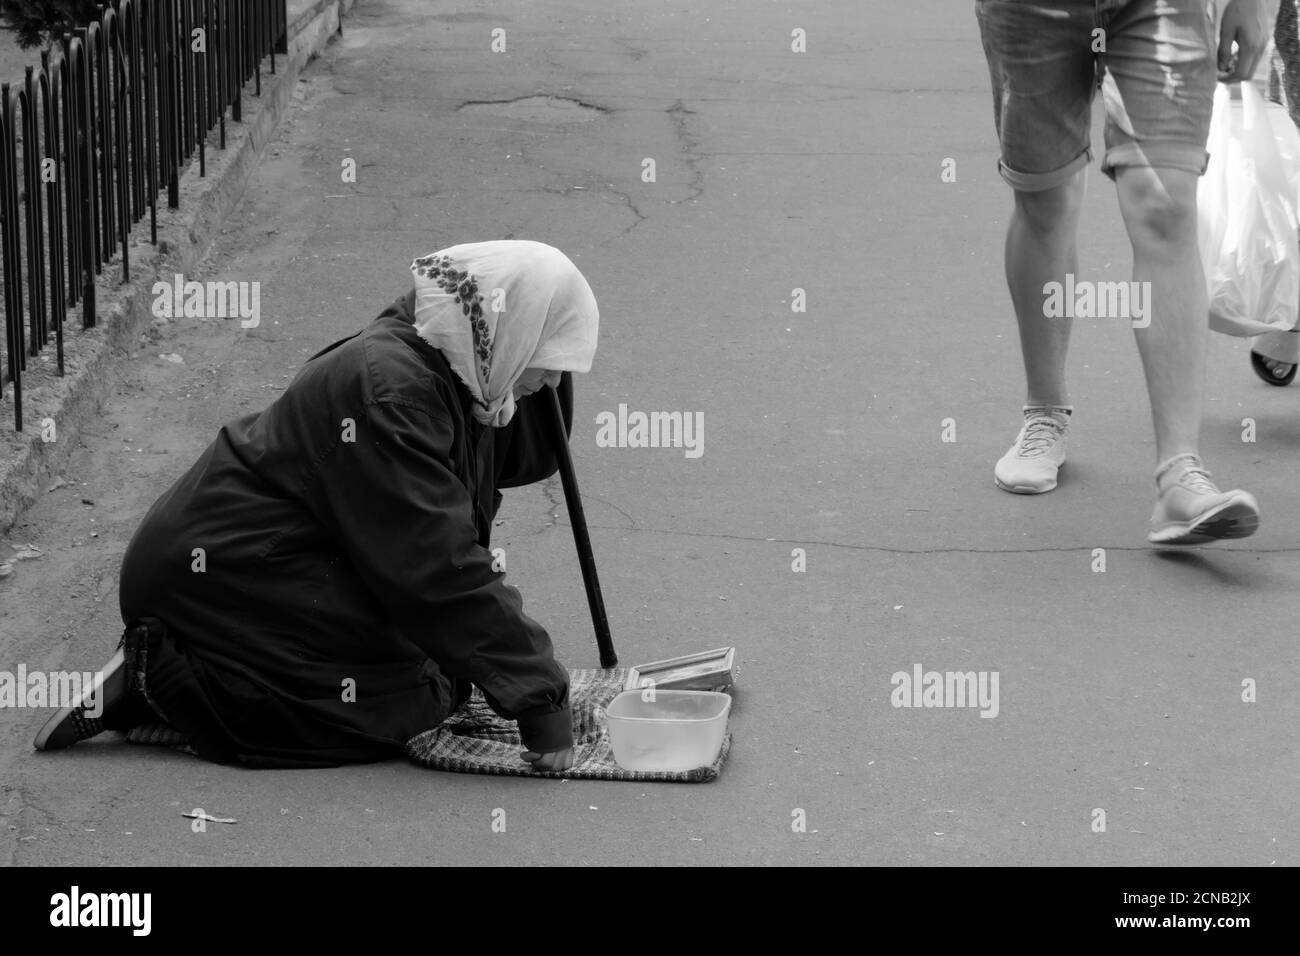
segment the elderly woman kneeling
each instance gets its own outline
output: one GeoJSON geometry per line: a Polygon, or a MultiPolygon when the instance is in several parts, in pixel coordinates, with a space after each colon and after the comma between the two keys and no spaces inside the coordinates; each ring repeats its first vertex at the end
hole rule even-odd
{"type": "Polygon", "coordinates": [[[529,761],[536,769],[566,769],[573,760],[567,671],[556,661],[547,631],[524,613],[519,593],[506,585],[487,546],[502,489],[543,480],[558,468],[543,396],[526,397],[546,386],[557,386],[571,428],[573,372],[589,371],[597,344],[598,310],[591,288],[574,264],[556,248],[530,241],[498,241],[454,246],[413,262],[414,288],[364,329],[313,356],[280,398],[266,409],[226,425],[196,463],[155,503],[126,549],[119,601],[127,634],[103,674],[102,714],[74,705],[51,718],[36,740],[37,749],[57,749],[99,732],[163,720],[187,735],[201,757],[256,766],[327,766],[393,757],[409,738],[442,722],[478,686],[496,713],[517,721],[529,761]]]}

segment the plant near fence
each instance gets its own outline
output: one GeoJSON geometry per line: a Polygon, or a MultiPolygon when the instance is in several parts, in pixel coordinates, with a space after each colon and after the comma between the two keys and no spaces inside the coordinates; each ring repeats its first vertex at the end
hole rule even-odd
{"type": "Polygon", "coordinates": [[[212,129],[220,128],[220,148],[226,148],[226,113],[241,122],[243,87],[251,78],[260,97],[262,59],[269,56],[271,73],[276,72],[275,54],[287,52],[287,0],[116,0],[86,26],[63,31],[53,49],[42,52],[40,68],[28,67],[22,84],[0,86],[0,267],[3,271],[5,328],[0,371],[0,399],[11,385],[16,429],[23,430],[22,388],[28,360],[55,340],[57,374],[64,374],[63,335],[69,307],[80,304],[83,329],[96,325],[96,277],[117,256],[123,282],[130,281],[129,231],[149,214],[151,243],[157,244],[157,200],[165,187],[169,208],[179,207],[179,176],[197,152],[201,176],[206,174],[206,140],[212,129]]]}
{"type": "Polygon", "coordinates": [[[87,25],[100,16],[99,4],[93,0],[0,0],[0,23],[15,34],[20,46],[26,49],[38,46],[50,46],[64,31],[87,25]]]}

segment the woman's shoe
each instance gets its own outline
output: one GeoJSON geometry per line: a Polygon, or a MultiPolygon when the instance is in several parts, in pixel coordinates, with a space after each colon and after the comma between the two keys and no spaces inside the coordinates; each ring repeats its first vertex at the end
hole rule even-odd
{"type": "Polygon", "coordinates": [[[1290,384],[1295,379],[1298,365],[1268,358],[1252,350],[1250,354],[1252,368],[1261,379],[1271,385],[1282,387],[1290,384]],[[1276,373],[1286,370],[1282,376],[1276,373]]]}
{"type": "Polygon", "coordinates": [[[106,729],[104,719],[124,703],[128,697],[127,674],[124,649],[119,648],[110,660],[95,676],[90,687],[83,687],[78,697],[48,720],[35,738],[34,748],[41,751],[63,749],[81,740],[98,735],[106,729]]]}

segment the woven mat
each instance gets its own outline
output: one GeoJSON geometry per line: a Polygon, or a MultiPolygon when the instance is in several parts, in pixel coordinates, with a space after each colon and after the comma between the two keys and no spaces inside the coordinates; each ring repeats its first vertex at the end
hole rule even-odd
{"type": "MultiPolygon", "coordinates": [[[[436,770],[527,777],[697,783],[715,781],[730,750],[731,736],[728,729],[719,755],[711,765],[684,772],[647,772],[626,770],[615,763],[604,720],[604,708],[623,688],[627,674],[625,667],[607,670],[579,669],[570,671],[570,696],[575,742],[575,763],[567,772],[535,772],[518,756],[524,748],[515,722],[502,719],[491,711],[477,687],[469,701],[438,727],[415,736],[406,745],[406,754],[415,762],[436,770]]],[[[128,743],[167,747],[194,754],[185,735],[166,724],[151,724],[136,727],[127,734],[128,743]]]]}
{"type": "Polygon", "coordinates": [[[156,723],[137,726],[129,731],[126,738],[129,743],[156,746],[166,746],[192,754],[196,751],[190,746],[188,737],[184,734],[167,724],[156,723]]]}
{"type": "Polygon", "coordinates": [[[470,701],[438,727],[412,738],[406,745],[407,755],[415,762],[436,770],[526,777],[696,783],[715,781],[730,750],[731,736],[728,729],[718,758],[710,765],[683,772],[647,772],[626,770],[615,763],[604,720],[604,708],[623,688],[627,673],[625,667],[605,670],[579,669],[570,671],[570,696],[575,742],[575,761],[573,767],[563,772],[534,772],[520,757],[523,746],[515,722],[502,719],[493,713],[476,687],[470,701]]]}

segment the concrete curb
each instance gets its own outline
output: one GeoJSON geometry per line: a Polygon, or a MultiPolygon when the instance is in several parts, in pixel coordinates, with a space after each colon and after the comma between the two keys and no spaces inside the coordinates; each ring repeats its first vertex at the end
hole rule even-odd
{"type": "Polygon", "coordinates": [[[159,208],[159,240],[156,248],[149,243],[147,219],[136,225],[129,240],[132,281],[120,283],[121,260],[106,264],[98,284],[97,328],[81,330],[79,310],[71,310],[64,338],[65,377],[58,377],[53,341],[39,356],[29,359],[24,381],[24,432],[13,431],[11,389],[0,402],[0,534],[5,533],[66,465],[82,431],[95,418],[110,389],[110,374],[121,353],[128,353],[152,320],[153,282],[178,272],[188,275],[205,254],[225,220],[239,202],[247,182],[290,104],[300,71],[339,31],[342,17],[358,0],[314,0],[288,17],[289,57],[278,56],[276,76],[263,72],[261,100],[246,95],[245,123],[227,122],[227,150],[208,152],[206,178],[199,178],[197,157],[182,177],[179,209],[159,208]]]}

